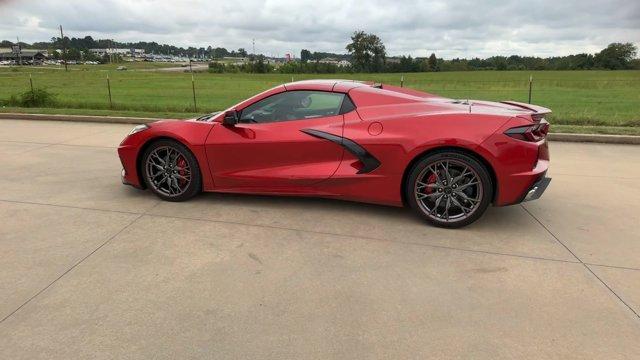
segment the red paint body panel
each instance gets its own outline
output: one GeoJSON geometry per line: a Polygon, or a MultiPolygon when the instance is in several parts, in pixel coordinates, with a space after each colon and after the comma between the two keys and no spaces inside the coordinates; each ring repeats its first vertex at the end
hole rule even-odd
{"type": "Polygon", "coordinates": [[[262,192],[292,191],[297,192],[302,191],[296,187],[316,184],[331,177],[342,160],[343,148],[331,142],[313,137],[299,130],[311,128],[340,135],[343,127],[343,115],[325,118],[256,124],[245,123],[230,127],[219,124],[215,125],[205,146],[211,171],[217,187],[221,189],[246,188],[258,189],[262,192]]]}
{"type": "Polygon", "coordinates": [[[148,129],[127,137],[118,150],[125,172],[124,181],[141,188],[141,178],[137,166],[143,147],[154,139],[165,137],[182,142],[194,153],[201,167],[204,191],[313,196],[328,197],[399,206],[403,204],[402,188],[405,175],[414,161],[427,152],[445,148],[459,149],[470,153],[488,166],[496,183],[495,205],[506,205],[520,202],[529,188],[546,172],[550,160],[547,141],[531,142],[516,139],[503,134],[510,128],[534,124],[533,114],[545,114],[550,110],[529,104],[474,101],[457,101],[414,90],[384,85],[381,90],[366,83],[337,80],[313,80],[282,85],[259,94],[232,107],[236,110],[241,110],[259,100],[286,91],[306,90],[329,91],[347,94],[357,109],[342,115],[269,123],[243,123],[230,126],[222,124],[223,112],[208,121],[171,121],[152,123],[148,129]],[[312,129],[353,141],[379,160],[380,165],[369,173],[359,174],[364,165],[340,144],[303,133],[303,129],[312,129]]]}

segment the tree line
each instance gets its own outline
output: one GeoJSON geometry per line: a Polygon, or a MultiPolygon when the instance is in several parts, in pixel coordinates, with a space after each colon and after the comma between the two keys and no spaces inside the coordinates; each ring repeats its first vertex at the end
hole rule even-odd
{"type": "Polygon", "coordinates": [[[614,70],[633,69],[640,69],[640,59],[636,59],[637,49],[633,43],[610,43],[606,48],[595,54],[584,53],[573,55],[546,58],[514,55],[510,56],[495,56],[484,59],[477,58],[467,59],[458,58],[449,60],[439,58],[433,53],[427,58],[413,58],[409,56],[404,56],[397,58],[387,58],[385,46],[380,38],[374,34],[357,31],[352,35],[351,42],[345,48],[351,56],[353,71],[358,72],[408,72],[441,71],[496,70],[579,70],[602,69],[614,70]]]}
{"type": "MultiPolygon", "coordinates": [[[[90,36],[79,38],[65,36],[64,39],[57,37],[53,37],[47,42],[35,42],[31,44],[20,41],[21,48],[26,49],[47,49],[50,53],[55,54],[54,50],[67,49],[67,60],[90,60],[91,54],[88,49],[104,48],[129,49],[142,49],[148,54],[159,54],[195,58],[216,59],[230,56],[233,57],[245,57],[249,55],[243,47],[237,50],[228,50],[223,47],[181,47],[153,42],[120,42],[107,39],[94,39],[90,36]]],[[[0,42],[0,48],[10,48],[14,43],[8,40],[4,40],[0,42]]]]}
{"type": "MultiPolygon", "coordinates": [[[[90,35],[82,38],[54,37],[48,42],[20,43],[23,49],[48,49],[54,58],[61,58],[61,55],[53,50],[67,48],[66,60],[110,61],[114,59],[98,58],[88,50],[98,48],[107,48],[142,49],[148,54],[160,54],[214,60],[210,67],[210,72],[241,72],[324,73],[385,72],[467,71],[478,70],[580,70],[603,69],[613,70],[632,69],[640,69],[640,59],[636,59],[637,49],[633,43],[612,43],[596,54],[581,53],[573,55],[542,58],[529,56],[494,56],[486,58],[463,58],[447,59],[439,58],[433,53],[427,58],[406,56],[388,57],[384,43],[377,35],[358,31],[352,34],[350,43],[345,46],[346,54],[338,54],[326,52],[313,52],[304,48],[300,54],[300,61],[289,62],[276,66],[261,55],[248,54],[244,48],[230,51],[223,47],[181,47],[153,42],[119,42],[106,39],[95,40],[90,35]],[[232,65],[214,62],[225,57],[241,57],[250,59],[248,64],[232,65]],[[342,66],[326,61],[327,58],[338,60],[349,60],[350,66],[342,66]]],[[[2,40],[0,47],[7,48],[14,44],[10,41],[2,40]]]]}

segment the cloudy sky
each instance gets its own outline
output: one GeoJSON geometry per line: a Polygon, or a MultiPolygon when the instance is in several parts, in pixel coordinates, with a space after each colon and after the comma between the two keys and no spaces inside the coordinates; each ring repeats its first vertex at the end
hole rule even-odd
{"type": "Polygon", "coordinates": [[[432,52],[444,58],[519,54],[545,56],[598,51],[611,42],[633,42],[640,46],[640,1],[636,0],[448,0],[427,1],[393,0],[312,0],[238,0],[234,1],[105,0],[0,0],[0,39],[15,40],[18,35],[25,42],[45,41],[57,35],[57,26],[62,23],[66,35],[73,37],[92,36],[96,38],[109,38],[120,41],[153,41],[181,46],[220,46],[232,49],[243,47],[250,51],[255,38],[257,52],[269,55],[298,54],[303,47],[315,51],[343,52],[352,32],[359,29],[375,33],[382,38],[390,55],[426,56],[432,52]]]}

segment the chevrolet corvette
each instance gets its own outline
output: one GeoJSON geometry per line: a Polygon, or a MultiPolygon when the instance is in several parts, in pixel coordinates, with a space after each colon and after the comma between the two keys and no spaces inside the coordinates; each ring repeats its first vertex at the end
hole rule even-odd
{"type": "Polygon", "coordinates": [[[422,218],[437,226],[452,228],[465,226],[480,218],[489,205],[504,206],[540,198],[551,180],[546,175],[549,162],[547,135],[550,125],[544,118],[551,110],[538,106],[510,101],[496,102],[451,99],[402,87],[346,80],[309,80],[280,85],[241,102],[224,111],[185,121],[160,121],[135,127],[119,146],[118,153],[123,166],[121,182],[142,189],[149,189],[162,199],[170,201],[184,201],[203,191],[213,192],[325,197],[396,206],[409,206],[422,218]]]}

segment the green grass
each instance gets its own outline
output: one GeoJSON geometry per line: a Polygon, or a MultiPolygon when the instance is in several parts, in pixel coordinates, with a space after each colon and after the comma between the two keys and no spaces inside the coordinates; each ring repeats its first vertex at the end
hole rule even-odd
{"type": "Polygon", "coordinates": [[[161,119],[186,119],[195,117],[202,114],[201,113],[191,112],[159,112],[137,111],[116,110],[98,109],[86,109],[64,108],[34,108],[12,107],[0,107],[0,113],[16,113],[39,114],[73,115],[111,116],[128,117],[154,118],[161,119]]]}
{"type": "MultiPolygon", "coordinates": [[[[453,98],[491,100],[506,100],[527,101],[529,74],[534,78],[532,102],[553,109],[552,125],[566,125],[608,127],[611,132],[620,127],[640,128],[640,71],[479,71],[472,72],[412,73],[404,74],[405,86],[453,98]]],[[[145,69],[180,65],[152,63],[127,63],[128,71],[114,71],[116,65],[70,66],[70,71],[66,72],[58,67],[0,68],[0,101],[29,89],[29,73],[33,78],[34,86],[46,89],[57,94],[58,104],[54,110],[30,109],[26,111],[86,114],[115,114],[131,116],[166,117],[188,117],[194,114],[190,73],[178,72],[139,71],[145,69]],[[107,73],[110,77],[113,105],[110,110],[106,81],[107,73]]],[[[292,80],[291,74],[221,74],[195,73],[198,113],[220,110],[268,88],[292,80]]],[[[297,74],[292,76],[296,80],[315,78],[337,78],[356,79],[395,84],[399,84],[401,74],[297,74]]]]}

